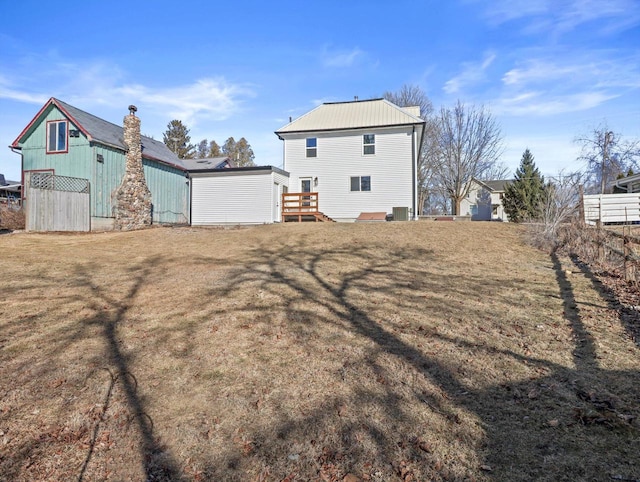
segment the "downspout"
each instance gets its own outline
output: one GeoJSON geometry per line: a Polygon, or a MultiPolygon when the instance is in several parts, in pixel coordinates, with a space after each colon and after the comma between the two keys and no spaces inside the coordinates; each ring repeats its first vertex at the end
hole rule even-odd
{"type": "Polygon", "coordinates": [[[18,152],[13,146],[9,146],[10,150],[14,153],[19,154],[21,157],[21,187],[22,185],[20,197],[21,197],[21,204],[25,203],[24,202],[26,190],[25,191],[24,180],[24,160],[22,150],[18,152]]]}
{"type": "Polygon", "coordinates": [[[186,171],[187,184],[189,185],[189,197],[188,195],[189,201],[188,205],[189,221],[189,226],[192,226],[192,216],[193,194],[193,188],[192,179],[190,175],[189,171],[186,171]]]}
{"type": "Polygon", "coordinates": [[[412,198],[413,220],[418,220],[417,205],[416,197],[417,189],[417,176],[416,178],[417,170],[416,145],[416,134],[415,123],[412,128],[413,129],[412,136],[412,179],[413,183],[412,194],[413,192],[412,198]]]}

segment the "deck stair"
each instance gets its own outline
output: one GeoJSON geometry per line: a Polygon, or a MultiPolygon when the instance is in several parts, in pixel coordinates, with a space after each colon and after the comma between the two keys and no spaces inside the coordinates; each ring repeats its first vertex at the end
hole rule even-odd
{"type": "Polygon", "coordinates": [[[317,193],[307,192],[309,193],[283,193],[281,205],[282,207],[282,222],[289,222],[293,221],[300,222],[335,222],[333,219],[318,210],[319,203],[318,202],[319,197],[317,193]]]}

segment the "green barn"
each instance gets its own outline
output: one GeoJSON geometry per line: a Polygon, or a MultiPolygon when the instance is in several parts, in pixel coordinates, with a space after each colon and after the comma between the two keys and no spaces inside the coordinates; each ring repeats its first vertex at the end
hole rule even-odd
{"type": "MultiPolygon", "coordinates": [[[[22,175],[23,181],[27,172],[49,172],[55,175],[86,179],[90,182],[90,199],[91,229],[112,229],[114,225],[114,194],[122,182],[125,171],[125,158],[126,150],[123,127],[106,121],[55,98],[50,98],[10,146],[14,152],[20,152],[22,159],[22,175]]],[[[190,217],[188,172],[184,164],[164,143],[141,135],[143,169],[147,185],[151,193],[152,223],[169,224],[188,224],[190,217]]]]}

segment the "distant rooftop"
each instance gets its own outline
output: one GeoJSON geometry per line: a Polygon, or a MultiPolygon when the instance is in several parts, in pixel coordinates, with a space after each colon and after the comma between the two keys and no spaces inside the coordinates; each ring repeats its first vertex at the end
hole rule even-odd
{"type": "Polygon", "coordinates": [[[488,181],[479,181],[492,191],[495,192],[500,192],[505,191],[507,185],[513,183],[513,180],[490,180],[488,181]]]}
{"type": "Polygon", "coordinates": [[[185,167],[188,171],[205,170],[218,169],[231,168],[236,167],[235,163],[228,157],[224,156],[222,157],[205,158],[193,159],[183,159],[182,162],[185,167]]]}

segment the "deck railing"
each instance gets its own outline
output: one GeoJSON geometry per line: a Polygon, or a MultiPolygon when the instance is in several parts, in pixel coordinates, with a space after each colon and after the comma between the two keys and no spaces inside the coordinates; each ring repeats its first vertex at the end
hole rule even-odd
{"type": "Polygon", "coordinates": [[[305,193],[282,193],[282,210],[283,214],[311,213],[315,213],[319,212],[319,206],[318,193],[310,192],[305,193]]]}

